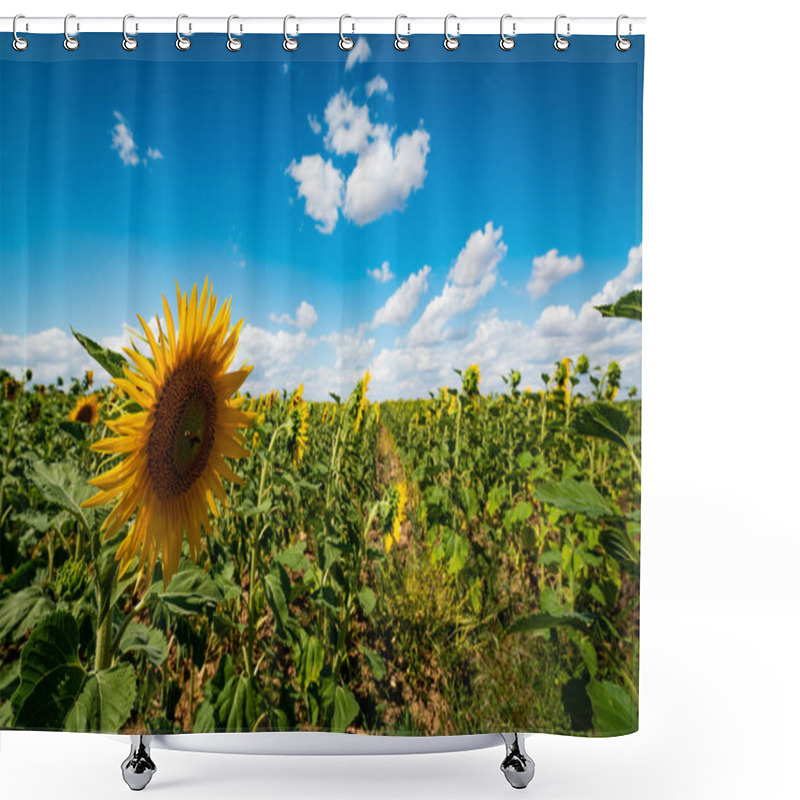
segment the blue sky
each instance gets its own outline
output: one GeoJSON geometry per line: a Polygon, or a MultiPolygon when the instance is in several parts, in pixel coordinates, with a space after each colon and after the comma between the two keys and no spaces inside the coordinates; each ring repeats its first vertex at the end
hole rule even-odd
{"type": "Polygon", "coordinates": [[[416,37],[406,54],[395,51],[392,37],[364,37],[349,55],[338,50],[336,36],[307,36],[293,55],[284,53],[277,37],[248,37],[240,54],[226,51],[223,36],[195,36],[192,49],[181,54],[170,36],[147,36],[134,54],[121,49],[117,36],[92,34],[74,54],[64,51],[59,37],[32,36],[28,52],[17,54],[2,38],[0,68],[0,365],[18,372],[30,365],[40,381],[78,373],[89,364],[68,333],[70,326],[117,348],[125,342],[124,326],[157,313],[162,292],[173,301],[175,279],[187,287],[209,275],[221,296],[233,296],[234,315],[246,318],[239,355],[255,365],[248,389],[291,388],[303,380],[310,398],[347,390],[370,367],[376,397],[419,396],[457,380],[451,368],[480,362],[486,389],[501,389],[500,375],[518,367],[526,384],[537,388],[540,372],[558,358],[587,352],[594,361],[621,360],[626,384],[641,382],[640,325],[601,319],[590,305],[614,300],[641,282],[641,103],[643,40],[628,53],[616,52],[612,37],[582,37],[565,53],[556,53],[550,37],[528,37],[511,53],[501,51],[494,36],[467,37],[457,53],[445,52],[439,37],[416,37]]]}

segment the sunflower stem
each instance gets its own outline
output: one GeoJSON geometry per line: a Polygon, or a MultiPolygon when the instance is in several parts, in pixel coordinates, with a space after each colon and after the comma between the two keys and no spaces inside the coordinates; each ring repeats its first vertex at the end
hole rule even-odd
{"type": "Polygon", "coordinates": [[[111,644],[112,622],[113,614],[110,604],[103,619],[100,623],[97,632],[97,639],[95,659],[95,672],[107,669],[111,664],[111,644]]]}

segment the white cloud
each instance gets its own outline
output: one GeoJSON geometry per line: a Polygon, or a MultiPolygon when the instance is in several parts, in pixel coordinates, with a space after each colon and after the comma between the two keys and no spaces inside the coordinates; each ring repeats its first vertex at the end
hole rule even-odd
{"type": "Polygon", "coordinates": [[[329,160],[324,160],[319,154],[305,156],[298,162],[293,160],[286,171],[298,184],[297,190],[298,196],[306,200],[305,209],[307,214],[318,222],[317,229],[324,233],[331,233],[336,225],[344,191],[344,180],[341,173],[329,160]]]}
{"type": "Polygon", "coordinates": [[[502,240],[502,227],[495,228],[490,220],[483,229],[473,232],[458,256],[442,292],[430,301],[420,318],[408,334],[408,344],[415,345],[435,343],[453,336],[453,331],[444,330],[449,321],[458,314],[471,309],[495,286],[497,279],[497,266],[507,252],[507,246],[502,240]]]}
{"type": "Polygon", "coordinates": [[[413,133],[400,135],[393,148],[388,132],[370,143],[360,154],[356,166],[347,180],[343,212],[345,216],[359,225],[365,225],[392,211],[403,209],[410,194],[421,188],[427,175],[426,166],[430,137],[424,129],[417,129],[413,133]]]}
{"type": "Polygon", "coordinates": [[[322,126],[315,115],[308,114],[307,118],[310,127],[313,133],[317,135],[321,133],[322,126]]]}
{"type": "Polygon", "coordinates": [[[328,129],[324,141],[327,149],[339,155],[344,155],[361,152],[367,145],[370,137],[374,135],[374,129],[369,117],[369,110],[367,106],[360,106],[355,104],[347,93],[342,89],[330,99],[325,109],[324,116],[328,129]]]}
{"type": "Polygon", "coordinates": [[[149,161],[163,160],[163,154],[159,149],[148,146],[145,157],[140,159],[139,148],[134,139],[133,134],[126,120],[118,110],[112,113],[117,121],[112,130],[112,142],[111,149],[116,150],[120,158],[126,166],[136,166],[140,164],[147,165],[149,161]]]}
{"type": "Polygon", "coordinates": [[[380,268],[370,269],[366,270],[368,275],[380,283],[386,283],[392,280],[395,276],[390,270],[388,261],[384,261],[380,268]]]}
{"type": "Polygon", "coordinates": [[[421,297],[428,290],[428,277],[431,271],[430,267],[426,265],[416,273],[412,274],[392,295],[382,307],[378,309],[373,318],[372,325],[376,326],[389,324],[396,325],[401,325],[406,323],[417,306],[421,297]]]}
{"type": "Polygon", "coordinates": [[[371,54],[371,50],[365,38],[361,36],[356,42],[354,46],[349,52],[346,60],[345,71],[349,71],[358,63],[366,62],[369,58],[371,54]]]}
{"type": "Polygon", "coordinates": [[[582,269],[584,264],[580,254],[572,258],[566,255],[559,255],[557,249],[553,248],[545,254],[534,258],[531,275],[527,285],[528,292],[532,299],[539,297],[547,293],[552,286],[569,276],[578,272],[582,269]]]}
{"type": "Polygon", "coordinates": [[[279,315],[272,313],[270,315],[270,319],[273,323],[282,324],[287,324],[304,330],[309,329],[317,322],[317,314],[314,306],[303,300],[295,312],[295,317],[287,314],[279,315]]]}
{"type": "Polygon", "coordinates": [[[376,94],[385,94],[388,90],[388,83],[381,75],[377,75],[366,84],[366,93],[368,98],[376,94]]]}
{"type": "Polygon", "coordinates": [[[303,157],[300,162],[292,161],[287,171],[299,184],[298,195],[306,197],[306,212],[320,223],[317,228],[324,233],[331,233],[336,226],[339,211],[346,218],[362,226],[394,211],[402,210],[411,193],[422,188],[427,173],[426,162],[430,147],[430,135],[422,128],[399,136],[393,144],[394,130],[385,124],[371,121],[368,106],[356,104],[345,90],[340,90],[328,102],[324,114],[327,130],[323,139],[326,149],[338,156],[357,155],[356,163],[348,176],[319,154],[303,157]]]}
{"type": "Polygon", "coordinates": [[[51,383],[58,377],[81,377],[88,368],[98,370],[99,374],[104,374],[88,355],[70,332],[55,327],[23,336],[0,333],[0,365],[16,376],[20,378],[29,367],[32,371],[34,383],[51,383]]]}
{"type": "Polygon", "coordinates": [[[114,111],[114,116],[117,120],[117,123],[112,130],[112,149],[115,149],[123,163],[128,166],[135,166],[141,162],[138,153],[138,147],[135,142],[131,131],[120,112],[114,111]]]}
{"type": "Polygon", "coordinates": [[[236,363],[247,362],[255,367],[245,387],[249,391],[256,393],[273,388],[290,388],[297,385],[302,379],[304,369],[303,365],[310,352],[316,345],[316,340],[308,335],[304,330],[294,333],[282,330],[274,333],[246,323],[240,334],[236,363]]]}

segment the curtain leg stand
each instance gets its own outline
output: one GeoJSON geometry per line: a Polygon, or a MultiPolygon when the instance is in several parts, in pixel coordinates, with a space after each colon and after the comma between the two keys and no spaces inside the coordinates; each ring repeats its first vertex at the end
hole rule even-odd
{"type": "Polygon", "coordinates": [[[132,735],[130,754],[121,765],[122,775],[125,782],[132,790],[139,791],[145,788],[149,783],[156,771],[156,766],[150,755],[150,745],[153,739],[153,735],[132,735]]]}
{"type": "Polygon", "coordinates": [[[524,789],[534,777],[535,765],[531,757],[526,753],[524,745],[524,735],[519,733],[503,733],[502,735],[506,748],[506,756],[500,767],[508,782],[513,788],[524,789]]]}

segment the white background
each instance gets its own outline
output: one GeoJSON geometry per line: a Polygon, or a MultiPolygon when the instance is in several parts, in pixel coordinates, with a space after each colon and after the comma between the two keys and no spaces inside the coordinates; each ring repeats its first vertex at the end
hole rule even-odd
{"type": "MultiPolygon", "coordinates": [[[[498,15],[647,16],[644,154],[645,408],[640,733],[611,741],[536,735],[527,741],[538,767],[527,796],[542,798],[797,798],[800,706],[797,687],[800,560],[798,461],[798,206],[797,43],[800,21],[797,4],[623,0],[570,0],[568,4],[437,0],[347,0],[346,4],[301,0],[280,4],[237,0],[235,7],[216,2],[85,0],[80,3],[20,0],[18,7],[5,6],[2,14],[139,16],[315,15],[498,15]]],[[[154,751],[159,770],[146,793],[154,798],[385,798],[508,798],[512,792],[499,771],[502,749],[472,753],[402,757],[317,758],[235,757],[154,751]]],[[[118,771],[128,743],[99,736],[5,732],[0,753],[0,794],[5,799],[129,797],[118,771]]]]}

